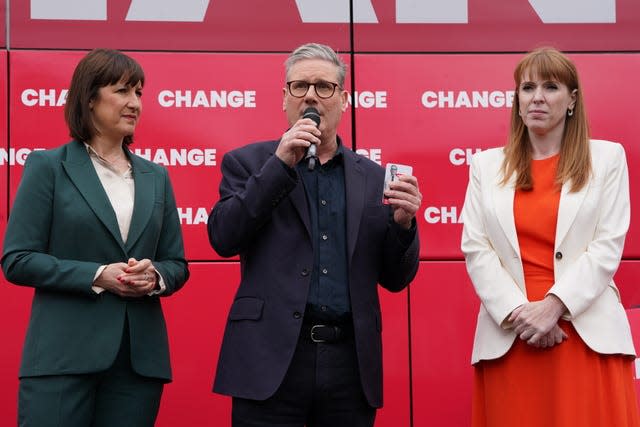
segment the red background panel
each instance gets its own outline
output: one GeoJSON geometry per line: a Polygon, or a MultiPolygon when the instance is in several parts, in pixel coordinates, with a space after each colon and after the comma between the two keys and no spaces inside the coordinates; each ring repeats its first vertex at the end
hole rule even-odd
{"type": "MultiPolygon", "coordinates": [[[[473,92],[502,93],[503,97],[515,87],[512,74],[520,55],[358,55],[355,60],[357,67],[355,90],[387,91],[386,108],[357,108],[355,120],[357,148],[381,148],[381,163],[393,162],[413,165],[423,196],[423,203],[418,219],[422,238],[421,257],[430,260],[463,259],[459,248],[462,224],[459,220],[467,184],[470,155],[478,150],[505,145],[508,134],[510,108],[498,97],[492,107],[465,107],[464,92],[472,99],[473,92]],[[430,109],[423,105],[423,93],[441,93],[446,96],[426,95],[426,105],[437,105],[430,109]]],[[[632,200],[640,198],[640,147],[636,144],[638,116],[634,104],[640,93],[640,89],[629,86],[640,66],[640,55],[612,55],[572,54],[580,72],[585,92],[585,100],[595,138],[614,140],[625,145],[629,165],[632,200]],[[621,93],[629,95],[624,97],[615,95],[621,93]],[[612,98],[617,104],[612,109],[612,98]]],[[[631,225],[624,253],[626,257],[640,257],[640,237],[637,230],[640,219],[640,210],[632,209],[631,225]]]]}
{"type": "MultiPolygon", "coordinates": [[[[631,330],[636,350],[640,347],[640,309],[638,308],[627,309],[627,314],[631,326],[631,330]]],[[[635,377],[636,391],[639,397],[640,395],[640,359],[635,359],[635,377]]]]}
{"type": "MultiPolygon", "coordinates": [[[[0,163],[0,238],[4,232],[8,204],[19,182],[26,153],[33,149],[57,147],[69,140],[61,105],[56,105],[67,86],[76,63],[87,52],[50,49],[129,48],[145,69],[144,112],[132,149],[167,166],[174,185],[192,276],[182,291],[163,301],[168,324],[175,381],[165,388],[157,426],[230,424],[230,399],[210,392],[228,310],[239,282],[239,263],[221,261],[210,247],[206,235],[206,216],[218,197],[221,160],[227,151],[251,142],[277,138],[288,128],[282,108],[283,64],[289,50],[310,40],[327,43],[347,55],[342,59],[353,62],[355,108],[348,108],[339,131],[346,145],[382,164],[389,162],[412,164],[425,200],[418,215],[422,246],[420,271],[410,290],[395,294],[380,290],[383,318],[385,408],[378,412],[376,426],[468,426],[470,418],[472,368],[470,362],[478,301],[468,278],[459,248],[462,224],[458,222],[468,178],[468,162],[475,151],[505,144],[510,112],[503,100],[514,90],[512,71],[523,51],[549,44],[571,52],[581,76],[593,137],[620,142],[626,149],[631,184],[632,216],[622,262],[615,279],[629,314],[636,344],[640,343],[640,295],[640,209],[640,146],[637,141],[639,87],[634,84],[640,65],[640,4],[631,0],[616,0],[616,23],[604,24],[544,24],[531,6],[547,0],[468,0],[468,24],[398,24],[398,8],[408,0],[363,0],[374,9],[377,23],[347,23],[304,23],[296,5],[314,0],[279,2],[210,0],[203,22],[156,22],[124,21],[132,0],[106,0],[106,21],[43,20],[30,18],[31,1],[12,1],[9,20],[11,38],[5,39],[6,0],[0,0],[0,47],[10,41],[13,51],[0,50],[0,151],[14,150],[15,161],[0,163]],[[497,105],[474,108],[429,108],[422,103],[425,92],[448,92],[463,105],[461,93],[495,92],[497,105]],[[233,93],[222,105],[189,107],[162,106],[179,92],[193,95],[233,93]],[[165,164],[172,151],[192,156],[186,165],[165,164]],[[202,164],[203,152],[211,164],[202,164]]],[[[0,277],[0,322],[6,326],[0,370],[0,419],[7,424],[16,420],[17,373],[33,290],[8,284],[0,277]]],[[[558,0],[553,7],[571,0],[558,0]]]]}
{"type": "Polygon", "coordinates": [[[132,0],[107,0],[107,21],[31,19],[30,1],[13,2],[11,13],[11,47],[22,48],[90,49],[97,46],[136,50],[231,51],[290,51],[297,46],[312,40],[326,43],[341,51],[349,50],[349,24],[303,24],[295,2],[267,2],[259,0],[210,0],[203,22],[159,22],[125,21],[132,0]]]}
{"type": "MultiPolygon", "coordinates": [[[[10,155],[7,131],[7,89],[6,84],[0,84],[0,237],[4,237],[4,228],[7,220],[8,192],[8,177],[10,161],[10,155]]],[[[0,50],[0,82],[7,82],[7,54],[5,50],[0,50]]]]}
{"type": "MultiPolygon", "coordinates": [[[[640,40],[637,36],[637,29],[640,24],[640,5],[632,0],[615,0],[616,22],[607,24],[543,23],[528,0],[467,0],[468,23],[397,24],[396,11],[399,3],[411,3],[403,0],[373,0],[380,22],[375,25],[357,25],[354,34],[355,51],[388,52],[474,52],[528,51],[538,46],[552,44],[563,50],[573,51],[624,50],[638,50],[640,40]]],[[[547,2],[549,11],[558,10],[565,0],[559,0],[554,2],[547,2]]],[[[433,2],[438,8],[443,2],[433,2]]]]}
{"type": "Polygon", "coordinates": [[[230,425],[231,398],[211,393],[213,380],[228,311],[234,297],[240,275],[238,263],[226,262],[222,263],[190,263],[191,277],[181,291],[162,301],[168,327],[173,375],[173,382],[165,387],[156,427],[199,426],[230,425]]]}
{"type": "MultiPolygon", "coordinates": [[[[132,0],[106,0],[106,20],[31,19],[30,1],[12,2],[11,19],[11,44],[17,48],[50,48],[61,49],[105,46],[136,50],[254,51],[288,51],[309,40],[324,42],[343,52],[350,49],[350,21],[354,21],[354,47],[356,51],[433,52],[473,52],[526,51],[542,43],[552,43],[564,50],[582,51],[607,50],[638,50],[640,43],[636,30],[640,24],[640,5],[632,0],[615,0],[615,23],[544,23],[527,0],[468,0],[464,2],[468,11],[462,23],[399,23],[397,10],[409,0],[374,0],[327,2],[318,10],[331,13],[337,7],[343,8],[345,18],[341,24],[330,18],[306,19],[304,3],[313,7],[314,0],[278,2],[267,2],[256,0],[210,0],[205,15],[193,22],[159,22],[125,21],[132,0]],[[372,22],[358,22],[358,5],[374,11],[372,22]],[[349,19],[348,4],[353,3],[354,17],[349,19]]],[[[546,2],[548,11],[559,10],[556,2],[546,2]]],[[[165,4],[174,2],[163,0],[165,4]]]]}
{"type": "MultiPolygon", "coordinates": [[[[231,399],[211,392],[216,365],[227,316],[240,279],[240,268],[237,262],[218,262],[214,263],[190,263],[191,277],[183,289],[176,294],[162,301],[168,325],[174,381],[165,388],[157,424],[158,427],[221,425],[230,425],[231,399]]],[[[408,426],[410,417],[409,406],[409,359],[407,291],[397,294],[381,290],[381,300],[383,315],[384,367],[385,371],[384,384],[385,406],[377,415],[376,427],[408,426]]],[[[7,366],[7,371],[15,376],[15,371],[11,372],[12,366],[7,366]]],[[[9,406],[15,406],[15,398],[9,406]]]]}
{"type": "Polygon", "coordinates": [[[635,308],[640,308],[640,260],[623,260],[614,278],[615,283],[619,290],[623,306],[628,309],[635,308]]]}
{"type": "Polygon", "coordinates": [[[479,304],[472,285],[468,279],[464,262],[421,262],[418,275],[410,287],[411,300],[411,333],[413,396],[413,426],[469,426],[471,418],[471,388],[472,380],[471,353],[479,304]]]}
{"type": "MultiPolygon", "coordinates": [[[[143,92],[143,112],[132,149],[168,167],[181,213],[187,258],[191,260],[205,260],[220,259],[210,247],[206,232],[206,216],[218,198],[218,188],[221,177],[220,167],[224,154],[228,151],[251,142],[279,138],[288,126],[282,107],[285,55],[201,54],[151,53],[130,53],[139,61],[145,71],[145,86],[143,92]],[[182,153],[202,153],[208,150],[210,165],[203,164],[201,157],[185,164],[166,162],[172,150],[178,150],[182,153]],[[219,94],[235,92],[242,95],[240,99],[225,99],[226,104],[214,104],[210,97],[211,90],[219,94]],[[180,108],[176,106],[176,97],[184,97],[189,90],[191,94],[190,101],[183,100],[180,108]],[[205,93],[205,99],[197,98],[198,92],[205,93]]],[[[75,66],[85,52],[13,51],[11,55],[11,140],[16,148],[52,148],[67,142],[69,138],[63,116],[63,106],[55,106],[63,90],[67,88],[75,66]],[[45,92],[46,96],[26,95],[28,106],[22,101],[25,91],[45,92]],[[52,101],[45,97],[53,94],[52,101]],[[40,99],[45,105],[37,104],[40,99]]],[[[350,114],[344,114],[340,131],[346,146],[351,147],[350,114]]],[[[11,169],[12,192],[16,189],[22,170],[20,165],[11,169]]]]}
{"type": "Polygon", "coordinates": [[[454,165],[450,160],[452,150],[474,150],[503,145],[508,131],[509,111],[508,107],[492,108],[425,108],[421,100],[425,92],[454,92],[453,106],[459,92],[484,91],[513,91],[511,73],[518,58],[508,55],[495,55],[482,58],[472,55],[449,56],[439,55],[419,56],[397,55],[359,55],[356,59],[358,72],[355,84],[356,89],[365,88],[388,91],[387,109],[360,109],[356,111],[357,147],[382,147],[382,163],[393,162],[412,165],[414,175],[418,178],[423,199],[422,207],[417,217],[421,235],[421,258],[426,259],[463,259],[459,248],[462,225],[459,220],[468,178],[468,169],[465,157],[458,157],[454,165]]]}
{"type": "Polygon", "coordinates": [[[379,287],[382,314],[383,362],[383,391],[384,407],[378,411],[376,418],[376,427],[387,427],[408,426],[410,422],[410,387],[409,338],[408,327],[409,322],[408,305],[408,296],[409,292],[405,290],[400,293],[391,293],[379,287]]]}
{"type": "MultiPolygon", "coordinates": [[[[0,274],[0,321],[4,328],[2,336],[2,358],[0,364],[0,420],[3,426],[15,425],[17,418],[17,408],[18,374],[23,346],[30,310],[33,289],[11,285],[0,274]]],[[[4,233],[4,223],[0,228],[0,232],[4,233]]]]}
{"type": "Polygon", "coordinates": [[[6,0],[0,0],[0,47],[5,47],[6,45],[6,6],[7,8],[6,0]]]}

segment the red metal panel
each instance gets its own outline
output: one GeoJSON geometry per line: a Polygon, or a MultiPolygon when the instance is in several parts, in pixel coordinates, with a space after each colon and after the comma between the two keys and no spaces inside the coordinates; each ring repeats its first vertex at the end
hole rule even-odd
{"type": "MultiPolygon", "coordinates": [[[[127,18],[135,0],[87,0],[87,8],[95,10],[107,9],[98,19],[33,19],[32,6],[28,1],[13,2],[11,12],[11,43],[13,48],[49,48],[64,49],[75,48],[88,49],[96,46],[135,50],[230,51],[288,51],[311,40],[329,44],[342,52],[349,48],[349,24],[304,24],[295,2],[266,2],[259,0],[210,0],[206,8],[198,12],[192,22],[162,22],[162,18],[152,18],[160,8],[159,0],[142,2],[149,7],[142,7],[141,14],[149,16],[149,20],[132,20],[127,18]]],[[[47,0],[54,15],[63,17],[75,14],[76,6],[65,6],[65,1],[47,0]]],[[[164,7],[183,4],[182,10],[187,7],[184,0],[162,0],[164,7]]],[[[175,16],[170,19],[182,19],[175,16]]]]}
{"type": "MultiPolygon", "coordinates": [[[[143,99],[143,113],[132,150],[168,168],[172,180],[183,227],[187,257],[191,260],[206,260],[219,259],[208,243],[206,228],[207,215],[218,197],[218,186],[221,178],[220,165],[224,154],[231,149],[256,141],[279,138],[288,126],[282,107],[285,54],[266,55],[147,53],[131,53],[144,67],[146,78],[143,99]]],[[[76,52],[16,51],[12,53],[11,82],[11,107],[12,117],[11,140],[21,156],[11,174],[13,191],[17,186],[26,154],[32,149],[57,147],[69,140],[63,117],[64,94],[75,66],[84,53],[76,52]]],[[[346,145],[350,147],[350,116],[345,114],[340,130],[346,145]]]]}
{"type": "Polygon", "coordinates": [[[411,286],[411,340],[413,395],[413,426],[438,426],[461,427],[470,425],[471,407],[472,368],[470,363],[475,324],[479,303],[469,279],[463,262],[421,262],[417,278],[411,286]]]}
{"type": "MultiPolygon", "coordinates": [[[[4,279],[4,275],[0,273],[0,324],[5,325],[2,342],[2,361],[0,365],[0,420],[17,420],[16,404],[17,400],[18,370],[32,293],[29,289],[11,285],[4,279]]],[[[7,218],[8,192],[8,176],[11,159],[11,154],[7,140],[7,83],[0,85],[0,240],[3,240],[7,218]]],[[[0,79],[3,83],[7,81],[7,51],[0,51],[0,79]]]]}
{"type": "Polygon", "coordinates": [[[380,287],[380,293],[383,327],[382,331],[383,345],[383,391],[384,407],[378,411],[375,426],[380,427],[410,426],[410,385],[408,315],[408,290],[398,293],[390,293],[380,287]]]}
{"type": "MultiPolygon", "coordinates": [[[[527,51],[537,46],[552,45],[566,51],[604,51],[637,50],[640,40],[637,36],[637,28],[640,23],[640,5],[632,0],[594,1],[587,5],[578,1],[568,0],[548,1],[538,0],[456,0],[447,2],[398,0],[374,1],[380,23],[355,26],[354,43],[356,51],[383,52],[508,52],[527,51]],[[427,19],[455,3],[467,9],[466,20],[452,24],[452,19],[445,17],[430,23],[410,23],[427,19]],[[587,23],[571,22],[596,4],[605,9],[587,23]],[[614,12],[613,21],[604,24],[606,13],[614,12]],[[407,15],[404,23],[400,22],[402,14],[407,15]]],[[[464,16],[460,12],[455,16],[464,16]]]]}
{"type": "MultiPolygon", "coordinates": [[[[459,249],[462,226],[460,219],[468,178],[468,164],[472,154],[479,150],[505,145],[508,132],[510,109],[514,87],[512,72],[521,55],[358,55],[355,59],[357,74],[354,89],[366,104],[358,107],[356,116],[357,146],[365,154],[374,154],[379,163],[395,162],[413,165],[423,196],[423,205],[417,217],[422,238],[421,257],[430,260],[463,259],[459,249]]],[[[640,190],[635,184],[640,181],[640,147],[635,143],[637,115],[633,103],[640,93],[636,87],[629,88],[627,82],[632,81],[640,64],[640,55],[606,55],[572,54],[579,69],[585,92],[585,99],[595,138],[610,139],[625,145],[629,165],[632,201],[639,200],[640,190]]],[[[627,257],[638,257],[640,253],[640,237],[636,231],[640,220],[640,210],[634,209],[624,254],[627,257]]]]}
{"type": "MultiPolygon", "coordinates": [[[[2,357],[0,365],[0,419],[7,422],[17,420],[18,373],[21,357],[23,344],[30,311],[33,289],[11,285],[5,279],[0,273],[0,321],[5,326],[2,336],[2,357]]],[[[0,227],[0,232],[4,235],[4,223],[0,227]]]]}
{"type": "MultiPolygon", "coordinates": [[[[637,353],[640,348],[640,309],[638,308],[627,309],[627,315],[629,319],[630,324],[634,342],[637,353]]],[[[640,405],[640,359],[635,359],[635,368],[634,372],[635,378],[636,391],[639,403],[640,405]]]]}
{"type": "MultiPolygon", "coordinates": [[[[167,386],[164,393],[157,425],[171,427],[178,425],[230,425],[230,398],[211,393],[212,382],[227,315],[240,279],[239,263],[224,263],[191,263],[191,279],[179,293],[163,301],[170,337],[174,382],[167,386]],[[189,411],[184,410],[185,398],[189,403],[189,411]]],[[[409,426],[409,360],[407,300],[407,291],[396,295],[381,290],[383,319],[385,407],[378,413],[376,427],[409,426]]]]}
{"type": "Polygon", "coordinates": [[[0,47],[5,47],[6,45],[6,9],[7,7],[6,0],[0,0],[0,47]]]}
{"type": "MultiPolygon", "coordinates": [[[[0,365],[0,420],[11,421],[17,420],[17,408],[18,372],[25,333],[29,315],[33,290],[25,287],[14,286],[6,281],[3,274],[0,274],[0,324],[5,325],[2,341],[2,361],[0,365]]],[[[0,240],[3,240],[6,226],[9,191],[9,171],[16,162],[16,152],[13,145],[7,141],[7,110],[8,106],[7,51],[0,50],[0,115],[0,240]]],[[[0,1],[0,27],[1,39],[4,43],[4,23],[5,1],[0,1]]]]}
{"type": "Polygon", "coordinates": [[[636,30],[640,24],[640,5],[632,0],[589,0],[588,4],[578,0],[453,0],[448,2],[400,0],[376,0],[319,2],[312,0],[301,0],[282,2],[266,2],[258,0],[212,0],[207,2],[176,0],[87,0],[81,10],[72,3],[62,0],[17,1],[11,4],[11,45],[16,48],[86,48],[105,46],[136,50],[259,51],[288,51],[298,45],[311,40],[327,43],[342,51],[350,50],[350,22],[354,22],[354,46],[357,51],[380,52],[476,52],[525,51],[541,44],[553,44],[564,50],[577,51],[612,50],[636,51],[640,45],[636,30]],[[173,10],[169,17],[161,17],[160,10],[173,10]],[[189,16],[183,12],[190,9],[196,10],[189,16]],[[441,15],[446,8],[453,11],[441,15]]]}
{"type": "Polygon", "coordinates": [[[167,385],[163,394],[159,415],[156,425],[160,427],[230,425],[231,398],[212,393],[212,388],[218,355],[229,308],[233,300],[240,275],[239,263],[226,262],[222,263],[190,263],[191,276],[184,288],[176,294],[162,301],[169,333],[173,382],[167,385]]]}
{"type": "Polygon", "coordinates": [[[4,237],[4,229],[7,219],[8,177],[10,158],[10,151],[7,136],[7,83],[7,52],[0,49],[0,81],[4,83],[0,85],[0,237],[4,237]]]}
{"type": "Polygon", "coordinates": [[[623,306],[627,309],[635,309],[640,308],[640,261],[636,260],[623,260],[614,278],[615,283],[619,290],[623,306]]]}

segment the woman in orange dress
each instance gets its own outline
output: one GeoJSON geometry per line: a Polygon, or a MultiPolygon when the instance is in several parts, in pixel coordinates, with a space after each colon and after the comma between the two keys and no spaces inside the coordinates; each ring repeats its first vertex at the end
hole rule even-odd
{"type": "Polygon", "coordinates": [[[526,55],[519,63],[514,73],[516,89],[511,118],[510,138],[507,147],[483,151],[473,157],[463,213],[464,223],[462,246],[469,275],[482,304],[478,316],[472,359],[474,366],[472,421],[473,427],[640,426],[632,369],[635,352],[627,318],[612,278],[619,265],[630,218],[628,174],[624,150],[620,144],[598,140],[590,140],[582,92],[575,66],[565,55],[552,48],[540,48],[526,55]]]}

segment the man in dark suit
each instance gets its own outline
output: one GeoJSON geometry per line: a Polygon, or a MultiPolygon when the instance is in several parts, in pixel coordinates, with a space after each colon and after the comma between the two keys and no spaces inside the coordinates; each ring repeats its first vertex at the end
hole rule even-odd
{"type": "Polygon", "coordinates": [[[217,369],[214,391],[232,396],[233,426],[373,426],[376,408],[382,406],[381,318],[377,283],[392,291],[403,290],[415,276],[418,266],[419,248],[415,217],[422,199],[415,177],[402,176],[384,194],[389,203],[382,204],[384,171],[379,165],[356,154],[341,143],[336,131],[342,115],[347,107],[348,93],[343,88],[346,67],[330,47],[309,43],[296,49],[287,60],[283,107],[291,126],[279,140],[248,145],[227,153],[222,162],[223,179],[220,185],[220,197],[209,217],[208,229],[211,245],[222,256],[240,255],[242,279],[230,311],[217,369]],[[317,163],[311,171],[304,153],[312,143],[317,146],[317,163]],[[310,107],[316,108],[321,119],[319,127],[302,113],[310,107]]]}

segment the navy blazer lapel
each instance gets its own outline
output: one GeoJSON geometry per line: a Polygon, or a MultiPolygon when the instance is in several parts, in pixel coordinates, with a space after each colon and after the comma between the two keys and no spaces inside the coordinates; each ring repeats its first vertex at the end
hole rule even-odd
{"type": "Polygon", "coordinates": [[[142,159],[130,153],[128,149],[125,149],[132,166],[135,189],[134,207],[126,245],[128,251],[140,237],[148,222],[154,209],[155,185],[154,176],[153,172],[142,159]]]}
{"type": "Polygon", "coordinates": [[[61,163],[69,178],[98,218],[105,226],[124,251],[124,246],[114,210],[100,181],[86,149],[83,143],[77,141],[73,141],[66,146],[68,147],[66,160],[61,163]]]}
{"type": "Polygon", "coordinates": [[[344,152],[344,167],[345,181],[346,203],[346,217],[348,260],[350,261],[354,251],[357,240],[361,219],[364,207],[365,197],[366,175],[360,163],[361,157],[345,147],[344,152]]]}
{"type": "Polygon", "coordinates": [[[289,197],[301,220],[305,228],[310,239],[311,239],[311,232],[310,215],[304,183],[302,177],[299,177],[299,182],[289,194],[289,197]]]}
{"type": "MultiPolygon", "coordinates": [[[[289,199],[296,210],[306,230],[308,236],[310,240],[312,240],[309,205],[307,199],[306,191],[304,185],[304,181],[297,171],[297,164],[293,168],[298,176],[298,183],[288,195],[289,199]]],[[[279,142],[277,140],[270,151],[271,156],[275,156],[275,151],[279,142]]]]}

